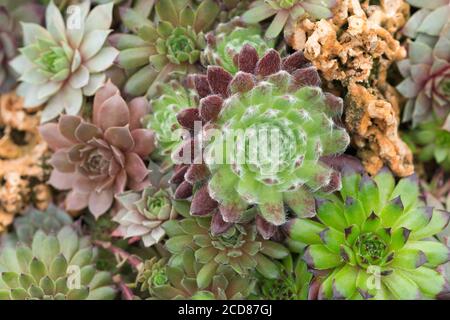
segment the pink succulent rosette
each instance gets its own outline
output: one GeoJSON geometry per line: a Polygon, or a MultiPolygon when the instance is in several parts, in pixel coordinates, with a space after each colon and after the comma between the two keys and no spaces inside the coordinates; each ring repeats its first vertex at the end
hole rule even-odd
{"type": "Polygon", "coordinates": [[[97,93],[94,98],[92,122],[86,122],[80,116],[65,115],[61,116],[58,123],[48,123],[41,126],[39,131],[54,152],[49,163],[54,167],[48,184],[59,190],[70,190],[66,200],[66,209],[70,211],[80,210],[88,207],[92,214],[97,218],[106,212],[114,202],[114,195],[129,190],[139,191],[149,185],[148,170],[144,162],[145,158],[150,155],[154,148],[154,135],[152,131],[141,128],[141,118],[148,113],[150,107],[148,101],[142,97],[134,99],[127,104],[121,96],[117,87],[108,81],[97,93]]]}

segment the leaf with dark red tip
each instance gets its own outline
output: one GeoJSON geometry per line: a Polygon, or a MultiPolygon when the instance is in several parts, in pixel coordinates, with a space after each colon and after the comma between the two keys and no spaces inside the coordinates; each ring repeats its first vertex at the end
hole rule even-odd
{"type": "Polygon", "coordinates": [[[222,95],[224,97],[228,97],[228,86],[232,79],[232,75],[221,67],[215,66],[209,66],[207,70],[207,76],[210,87],[213,93],[222,95]]]}
{"type": "Polygon", "coordinates": [[[230,90],[231,94],[239,92],[242,93],[250,91],[254,86],[255,84],[253,77],[251,74],[243,72],[238,72],[233,79],[230,84],[230,90]]]}
{"type": "Polygon", "coordinates": [[[319,74],[314,66],[309,67],[296,70],[293,74],[294,79],[295,83],[300,87],[305,86],[321,87],[321,80],[319,74]]]}
{"type": "Polygon", "coordinates": [[[263,218],[258,215],[255,217],[255,221],[257,230],[262,237],[267,240],[268,239],[272,238],[272,237],[275,233],[277,229],[278,228],[274,225],[268,222],[263,218]]]}
{"type": "Polygon", "coordinates": [[[210,95],[206,97],[205,97],[200,100],[200,116],[202,120],[206,122],[210,121],[214,121],[217,117],[222,107],[223,101],[222,97],[219,95],[210,95]]]}
{"type": "Polygon", "coordinates": [[[179,185],[174,194],[174,198],[177,200],[180,199],[184,199],[188,198],[193,195],[192,194],[193,190],[193,186],[186,181],[184,181],[179,185]]]}
{"type": "Polygon", "coordinates": [[[256,49],[252,46],[248,44],[245,44],[242,48],[238,56],[238,64],[239,70],[245,72],[253,74],[255,70],[255,68],[259,58],[256,49]]]}
{"type": "Polygon", "coordinates": [[[209,85],[208,79],[206,75],[202,75],[198,74],[198,75],[193,76],[193,82],[198,94],[199,94],[200,98],[204,97],[210,94],[211,93],[211,89],[209,85]]]}
{"type": "Polygon", "coordinates": [[[259,76],[264,76],[262,77],[268,76],[277,72],[281,69],[281,58],[279,54],[276,50],[272,49],[269,49],[266,53],[258,62],[255,69],[255,74],[259,76]]]}
{"type": "Polygon", "coordinates": [[[217,212],[212,215],[211,226],[211,233],[214,235],[219,235],[226,232],[232,225],[233,227],[233,223],[229,223],[224,221],[222,215],[218,212],[217,212]]]}
{"type": "Polygon", "coordinates": [[[332,94],[327,92],[324,93],[326,102],[329,108],[329,115],[333,117],[341,117],[343,113],[343,99],[332,94]]]}
{"type": "Polygon", "coordinates": [[[180,125],[189,130],[193,130],[195,121],[201,121],[199,114],[199,110],[196,108],[188,108],[181,111],[177,114],[177,119],[180,124],[180,125]]]}
{"type": "Polygon", "coordinates": [[[189,165],[183,165],[175,170],[175,171],[169,182],[173,184],[178,184],[182,183],[185,179],[185,174],[187,171],[189,167],[189,165]]]}
{"type": "Polygon", "coordinates": [[[205,184],[195,193],[192,202],[190,211],[191,215],[196,216],[203,216],[211,214],[218,206],[218,203],[210,197],[208,190],[208,186],[209,185],[205,184]]]}
{"type": "Polygon", "coordinates": [[[304,57],[303,51],[298,51],[294,53],[283,59],[282,64],[282,69],[288,71],[286,72],[292,73],[296,70],[300,68],[302,68],[310,64],[308,60],[304,57]]]}
{"type": "Polygon", "coordinates": [[[204,164],[194,164],[190,166],[186,172],[185,177],[186,181],[191,182],[189,183],[194,184],[197,182],[204,180],[208,177],[210,173],[208,167],[204,164]]]}

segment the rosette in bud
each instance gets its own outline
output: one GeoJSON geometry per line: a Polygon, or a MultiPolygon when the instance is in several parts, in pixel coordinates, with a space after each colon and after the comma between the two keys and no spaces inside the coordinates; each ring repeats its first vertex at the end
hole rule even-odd
{"type": "Polygon", "coordinates": [[[209,31],[219,13],[219,5],[213,0],[204,0],[195,5],[189,0],[166,0],[157,2],[155,6],[157,24],[151,21],[132,9],[123,9],[122,16],[124,25],[131,30],[132,34],[114,34],[111,41],[120,51],[118,59],[119,65],[126,69],[130,76],[124,88],[125,92],[132,95],[141,95],[146,94],[152,97],[156,92],[156,84],[165,82],[171,75],[184,74],[196,69],[196,65],[199,60],[201,51],[206,45],[203,32],[209,31]]]}
{"type": "Polygon", "coordinates": [[[184,87],[178,82],[173,81],[169,84],[165,84],[161,85],[161,95],[157,98],[151,99],[151,106],[152,112],[144,118],[144,126],[155,133],[156,151],[153,156],[160,158],[164,162],[171,163],[170,157],[173,151],[182,141],[182,136],[180,131],[181,127],[178,122],[176,114],[184,109],[195,107],[198,100],[193,90],[184,87]]]}
{"type": "Polygon", "coordinates": [[[197,188],[192,201],[191,214],[199,216],[211,214],[219,210],[223,220],[228,223],[240,222],[249,206],[256,206],[258,216],[256,220],[259,232],[266,238],[270,238],[276,227],[285,224],[288,212],[301,216],[310,216],[314,214],[314,202],[312,193],[320,190],[330,192],[340,188],[340,175],[319,159],[324,156],[341,154],[349,144],[349,136],[343,128],[335,124],[333,118],[341,117],[343,105],[342,99],[321,91],[319,73],[299,52],[282,59],[277,51],[271,49],[259,60],[256,49],[246,44],[237,57],[239,71],[233,76],[221,67],[209,66],[206,75],[196,75],[194,81],[201,99],[199,109],[187,109],[179,113],[178,119],[185,128],[192,128],[196,121],[203,123],[202,141],[195,134],[174,154],[174,158],[185,163],[194,160],[192,165],[183,166],[176,171],[171,181],[180,183],[174,195],[181,198],[192,195],[192,185],[205,182],[203,187],[197,188]],[[206,146],[203,155],[203,163],[199,164],[196,150],[200,148],[200,141],[206,146]],[[193,154],[193,160],[186,156],[189,151],[193,154]]]}
{"type": "Polygon", "coordinates": [[[15,248],[6,247],[0,255],[0,300],[50,299],[61,300],[113,300],[116,294],[111,275],[109,272],[97,270],[95,265],[97,251],[90,243],[88,238],[80,237],[75,230],[66,225],[56,235],[46,234],[42,231],[36,232],[31,245],[19,245],[15,248]]]}
{"type": "Polygon", "coordinates": [[[212,280],[210,284],[205,287],[199,287],[197,280],[198,273],[202,269],[202,265],[197,261],[194,252],[191,248],[186,248],[180,255],[169,260],[166,257],[161,259],[153,258],[145,262],[143,268],[137,277],[137,284],[141,291],[148,292],[150,299],[181,299],[204,300],[240,300],[246,298],[254,287],[255,280],[250,277],[242,277],[231,268],[226,266],[220,266],[212,275],[212,280]]]}
{"type": "Polygon", "coordinates": [[[192,249],[194,252],[195,261],[201,265],[196,275],[196,283],[199,289],[204,289],[211,285],[214,280],[214,276],[219,269],[225,266],[231,267],[235,272],[242,276],[247,276],[253,273],[255,269],[265,278],[274,279],[280,277],[280,270],[277,264],[271,259],[281,259],[286,257],[290,252],[282,245],[273,241],[265,240],[258,236],[254,225],[251,224],[227,226],[226,231],[218,235],[214,235],[210,229],[211,222],[211,218],[187,218],[180,221],[170,221],[163,224],[169,237],[166,243],[167,249],[175,256],[171,259],[177,259],[176,256],[182,256],[188,248],[192,249]]]}
{"type": "Polygon", "coordinates": [[[123,100],[117,87],[108,81],[97,93],[93,103],[93,113],[92,122],[88,122],[77,116],[65,115],[61,116],[58,123],[47,123],[40,127],[40,133],[54,152],[50,160],[53,170],[48,184],[60,190],[70,190],[65,202],[67,211],[76,211],[88,207],[92,214],[98,217],[107,211],[113,203],[114,195],[129,190],[140,191],[149,185],[148,172],[144,159],[154,150],[154,137],[152,131],[141,127],[141,118],[149,112],[149,102],[144,98],[135,98],[128,104],[123,100]]]}
{"type": "Polygon", "coordinates": [[[265,34],[265,37],[270,38],[274,38],[278,36],[284,28],[285,37],[289,35],[289,31],[298,19],[306,15],[317,20],[330,18],[332,14],[331,8],[336,4],[336,0],[260,0],[256,0],[250,5],[250,9],[242,15],[242,19],[247,23],[257,23],[273,16],[273,19],[265,34]]]}
{"type": "Polygon", "coordinates": [[[259,57],[262,57],[266,50],[274,46],[274,40],[265,40],[262,36],[262,32],[261,28],[258,24],[250,25],[244,24],[240,18],[236,18],[228,23],[219,24],[214,31],[206,34],[207,46],[202,53],[202,62],[205,66],[210,65],[217,65],[222,67],[233,75],[239,70],[237,58],[239,53],[244,45],[249,44],[257,50],[259,57]]]}
{"type": "Polygon", "coordinates": [[[289,236],[294,240],[308,245],[303,257],[309,268],[316,271],[320,280],[319,299],[408,299],[435,298],[449,291],[447,279],[437,271],[437,267],[448,262],[450,249],[433,237],[442,231],[449,222],[449,212],[427,207],[419,200],[419,189],[415,177],[402,178],[397,184],[389,170],[383,170],[372,178],[355,172],[346,168],[343,173],[342,182],[343,187],[339,193],[317,199],[317,214],[315,219],[293,219],[287,226],[289,236]]]}
{"type": "Polygon", "coordinates": [[[77,5],[79,14],[69,15],[65,22],[60,12],[53,2],[48,5],[46,13],[46,29],[36,24],[24,23],[23,28],[24,47],[20,49],[21,54],[10,63],[13,69],[20,75],[19,79],[21,83],[17,90],[18,94],[24,97],[25,107],[36,107],[45,103],[45,108],[40,119],[43,123],[58,117],[64,111],[70,115],[78,114],[83,104],[85,96],[92,96],[104,83],[106,79],[105,71],[111,66],[118,54],[117,49],[104,45],[110,32],[113,3],[97,6],[89,12],[90,1],[85,1],[77,5]]]}

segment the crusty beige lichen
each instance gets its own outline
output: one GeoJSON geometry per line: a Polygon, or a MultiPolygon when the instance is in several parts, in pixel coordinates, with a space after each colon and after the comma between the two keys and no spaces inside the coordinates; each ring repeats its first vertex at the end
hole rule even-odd
{"type": "Polygon", "coordinates": [[[399,98],[394,88],[387,83],[388,70],[394,62],[405,58],[406,52],[395,37],[396,33],[406,22],[409,12],[409,6],[402,0],[381,0],[379,5],[369,5],[368,0],[361,3],[357,0],[339,0],[332,19],[313,22],[306,18],[299,21],[290,42],[294,49],[304,51],[306,57],[320,70],[328,88],[339,89],[341,94],[346,96],[346,106],[345,111],[347,127],[352,134],[352,140],[368,171],[374,174],[386,163],[397,176],[407,176],[413,172],[412,155],[409,149],[398,136],[399,98]]]}
{"type": "Polygon", "coordinates": [[[1,130],[0,143],[0,177],[1,181],[0,188],[0,232],[4,231],[12,222],[15,215],[22,212],[29,204],[32,204],[40,209],[45,209],[50,200],[50,191],[48,187],[44,182],[45,178],[45,174],[42,164],[47,151],[47,145],[40,137],[38,130],[40,112],[37,110],[25,110],[23,107],[22,99],[13,93],[0,96],[0,126],[1,130]]]}
{"type": "Polygon", "coordinates": [[[345,119],[346,125],[352,135],[354,143],[366,169],[371,174],[376,174],[385,163],[395,172],[400,176],[407,176],[412,174],[414,170],[412,155],[408,147],[401,139],[398,134],[398,116],[392,104],[386,101],[384,97],[378,97],[376,90],[368,89],[361,85],[353,83],[348,86],[348,93],[346,97],[346,108],[345,119]]]}

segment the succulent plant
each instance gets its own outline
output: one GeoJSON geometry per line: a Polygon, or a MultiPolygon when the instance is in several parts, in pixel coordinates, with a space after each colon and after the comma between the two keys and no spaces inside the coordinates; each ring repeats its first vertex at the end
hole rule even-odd
{"type": "Polygon", "coordinates": [[[434,160],[447,171],[450,170],[450,121],[448,125],[444,125],[442,120],[436,119],[431,121],[421,123],[415,128],[406,134],[408,139],[413,145],[413,150],[417,157],[417,159],[423,162],[434,160]]]}
{"type": "Polygon", "coordinates": [[[220,16],[220,20],[225,22],[231,20],[235,17],[240,16],[247,10],[252,0],[219,0],[220,5],[221,7],[220,16]]]}
{"type": "Polygon", "coordinates": [[[8,63],[18,54],[18,47],[20,43],[20,33],[21,35],[19,21],[26,22],[34,22],[39,24],[42,22],[44,14],[44,8],[33,1],[27,1],[21,0],[17,1],[5,0],[0,5],[0,93],[5,93],[12,89],[16,81],[15,77],[8,63]]]}
{"type": "Polygon", "coordinates": [[[311,282],[313,275],[307,269],[306,263],[298,257],[294,260],[291,254],[282,260],[280,268],[282,271],[281,275],[279,279],[269,279],[261,278],[257,283],[257,290],[253,295],[254,299],[271,300],[307,300],[311,282]]]}
{"type": "Polygon", "coordinates": [[[248,277],[243,277],[238,274],[228,266],[221,266],[216,270],[212,276],[212,281],[208,286],[200,288],[197,282],[197,276],[202,266],[196,259],[194,252],[191,248],[187,248],[183,253],[173,259],[163,258],[158,260],[156,257],[146,261],[137,278],[137,283],[140,290],[148,292],[150,299],[180,299],[203,300],[240,300],[246,298],[249,294],[254,286],[255,279],[248,277]]]}
{"type": "MultiPolygon", "coordinates": [[[[269,239],[274,232],[267,230],[268,226],[280,226],[286,222],[287,211],[285,205],[295,214],[305,216],[313,214],[313,203],[312,193],[320,190],[333,191],[341,186],[339,174],[319,160],[321,156],[341,154],[350,142],[346,130],[333,123],[333,117],[341,117],[343,104],[342,99],[320,90],[320,78],[315,67],[311,66],[300,51],[282,60],[278,52],[270,48],[260,60],[255,49],[249,45],[245,45],[237,58],[240,71],[234,77],[219,66],[210,66],[206,75],[197,75],[194,80],[201,99],[199,109],[186,109],[178,114],[179,122],[191,131],[194,120],[204,123],[204,134],[214,137],[205,137],[204,164],[193,163],[176,171],[172,180],[180,183],[175,193],[175,197],[191,196],[192,190],[188,185],[203,182],[211,172],[209,181],[194,193],[190,214],[200,216],[210,214],[218,208],[224,221],[228,223],[238,222],[249,206],[256,206],[258,213],[263,219],[256,218],[259,232],[269,239]],[[216,130],[209,131],[210,126],[216,130]],[[184,174],[184,180],[179,178],[184,174]]],[[[194,143],[194,153],[198,138],[194,136],[175,153],[174,158],[185,163],[193,160],[185,158],[184,151],[194,143]]]]}
{"type": "Polygon", "coordinates": [[[193,249],[196,262],[200,263],[201,267],[197,273],[196,281],[199,289],[206,289],[212,282],[217,270],[221,267],[226,266],[230,267],[241,276],[249,276],[255,268],[263,277],[271,279],[277,279],[280,275],[280,271],[278,267],[272,260],[285,258],[289,253],[287,249],[282,245],[273,241],[261,239],[257,234],[255,226],[251,224],[237,224],[227,227],[227,230],[219,235],[214,235],[210,228],[211,218],[188,218],[178,221],[168,221],[163,225],[169,237],[165,244],[170,253],[176,256],[180,256],[189,248],[193,249]]]}
{"type": "Polygon", "coordinates": [[[47,234],[56,233],[65,226],[73,223],[73,218],[64,211],[52,204],[44,211],[41,211],[31,207],[24,215],[15,219],[14,224],[14,230],[17,237],[17,241],[21,243],[31,244],[35,233],[40,230],[47,234]]]}
{"type": "Polygon", "coordinates": [[[45,103],[45,108],[42,114],[41,121],[46,122],[57,117],[64,111],[70,115],[78,114],[83,104],[84,96],[92,96],[104,83],[106,79],[105,71],[110,67],[118,54],[116,49],[104,45],[110,31],[113,3],[94,7],[89,13],[90,1],[85,1],[79,5],[80,11],[79,21],[74,17],[68,16],[65,24],[63,17],[57,7],[51,2],[48,6],[46,12],[46,29],[36,24],[27,23],[23,24],[24,47],[20,49],[21,54],[11,61],[11,66],[20,76],[17,91],[25,100],[25,107],[36,107],[45,103]]]}
{"type": "Polygon", "coordinates": [[[447,26],[442,29],[435,43],[431,43],[425,39],[419,38],[408,44],[408,58],[399,62],[398,65],[400,72],[405,79],[396,87],[400,93],[408,99],[404,112],[403,119],[406,121],[412,120],[414,126],[422,122],[432,120],[434,114],[439,118],[447,117],[450,110],[450,54],[448,49],[450,44],[450,23],[447,26]]]}
{"type": "Polygon", "coordinates": [[[60,190],[71,190],[65,201],[67,211],[78,210],[88,207],[92,214],[97,217],[104,213],[111,207],[115,194],[123,193],[126,189],[138,191],[149,185],[148,170],[143,160],[154,150],[154,141],[153,132],[147,129],[142,128],[140,119],[149,111],[148,101],[144,98],[135,98],[128,104],[123,100],[118,89],[109,81],[97,93],[94,100],[92,122],[87,122],[78,116],[66,115],[61,116],[58,123],[48,123],[40,126],[40,133],[54,152],[49,162],[54,167],[48,184],[60,190]]]}
{"type": "MultiPolygon", "coordinates": [[[[242,16],[243,21],[251,24],[260,22],[270,17],[274,17],[270,25],[267,29],[265,35],[266,38],[276,38],[284,28],[290,28],[300,18],[305,15],[318,20],[323,19],[330,18],[332,13],[331,9],[335,4],[337,0],[255,0],[250,6],[249,10],[245,12],[242,16]]],[[[285,30],[285,37],[286,35],[286,29],[285,30]]]]}
{"type": "Polygon", "coordinates": [[[448,291],[447,279],[435,269],[449,260],[449,248],[432,237],[445,228],[449,221],[448,212],[425,206],[419,199],[419,187],[414,176],[403,178],[396,184],[393,175],[387,170],[382,170],[372,179],[346,167],[342,179],[342,188],[339,193],[318,198],[316,203],[317,213],[315,219],[306,219],[300,218],[291,220],[287,226],[287,230],[291,238],[308,245],[303,257],[309,268],[322,274],[318,298],[332,299],[407,299],[436,298],[448,291]]]}
{"type": "Polygon", "coordinates": [[[450,14],[450,0],[433,0],[429,1],[415,0],[405,0],[412,6],[418,8],[408,20],[402,31],[407,36],[414,39],[416,38],[425,42],[432,43],[436,41],[445,25],[448,23],[448,18],[450,14]]]}
{"type": "Polygon", "coordinates": [[[214,31],[206,34],[207,46],[203,52],[201,57],[202,62],[205,66],[210,65],[217,65],[222,67],[231,74],[234,74],[239,71],[236,59],[243,46],[248,44],[256,49],[260,58],[266,51],[266,50],[274,47],[274,41],[270,40],[263,40],[261,27],[257,24],[253,25],[247,25],[242,22],[240,18],[235,18],[231,22],[219,24],[214,31]]]}
{"type": "Polygon", "coordinates": [[[124,88],[125,92],[134,96],[146,94],[151,97],[157,92],[156,88],[158,83],[163,83],[173,74],[185,74],[193,70],[200,57],[200,52],[206,45],[203,32],[208,31],[212,26],[219,12],[219,6],[212,0],[202,0],[198,6],[193,4],[190,0],[177,1],[173,0],[157,1],[155,8],[158,23],[154,23],[130,8],[123,11],[122,15],[123,23],[134,34],[116,34],[111,37],[111,41],[120,51],[118,63],[129,72],[130,76],[124,88]]]}
{"type": "Polygon", "coordinates": [[[80,237],[72,227],[66,226],[55,235],[48,235],[41,231],[36,232],[33,239],[32,245],[22,245],[15,248],[6,247],[0,255],[0,299],[7,300],[41,299],[70,300],[109,300],[114,298],[116,293],[110,272],[98,271],[95,267],[96,249],[91,246],[88,238],[80,237]]]}
{"type": "Polygon", "coordinates": [[[115,196],[122,208],[117,213],[113,220],[119,224],[119,227],[115,230],[114,235],[126,238],[132,238],[136,237],[141,239],[146,247],[150,247],[162,240],[166,234],[162,224],[166,221],[176,219],[179,213],[177,209],[181,204],[173,200],[173,196],[167,181],[168,179],[157,165],[151,162],[149,168],[151,185],[140,192],[129,191],[115,196]]]}
{"type": "Polygon", "coordinates": [[[181,127],[177,120],[176,114],[182,110],[187,108],[191,108],[197,105],[197,98],[193,90],[186,88],[180,83],[173,80],[170,84],[163,84],[160,89],[161,93],[158,97],[151,100],[152,112],[144,118],[144,126],[152,130],[155,134],[156,145],[157,149],[153,156],[157,156],[161,160],[167,164],[172,163],[170,158],[173,151],[182,141],[182,137],[176,134],[181,127]]]}

